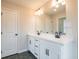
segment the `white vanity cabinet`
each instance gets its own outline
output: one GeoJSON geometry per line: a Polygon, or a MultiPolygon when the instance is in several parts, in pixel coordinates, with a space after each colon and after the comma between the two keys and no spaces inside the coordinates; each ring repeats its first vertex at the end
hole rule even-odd
{"type": "MultiPolygon", "coordinates": [[[[38,59],[68,59],[66,58],[67,52],[67,48],[68,44],[65,45],[57,42],[51,41],[51,40],[47,38],[48,39],[44,38],[32,36],[29,36],[28,43],[29,51],[38,59]]],[[[52,38],[52,40],[53,40],[53,39],[52,38]]]]}
{"type": "Polygon", "coordinates": [[[51,59],[51,47],[46,41],[42,40],[40,40],[40,59],[51,59]]]}
{"type": "Polygon", "coordinates": [[[44,40],[40,40],[40,59],[61,59],[61,49],[62,45],[61,45],[47,41],[43,39],[44,40]]]}

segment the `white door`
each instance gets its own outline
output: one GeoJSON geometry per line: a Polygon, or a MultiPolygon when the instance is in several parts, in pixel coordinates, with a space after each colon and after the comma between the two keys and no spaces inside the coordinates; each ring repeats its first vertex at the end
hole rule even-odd
{"type": "Polygon", "coordinates": [[[16,11],[10,10],[4,9],[6,10],[2,9],[1,23],[1,34],[2,32],[1,38],[2,48],[1,46],[2,53],[2,57],[8,56],[16,53],[17,51],[17,33],[16,35],[17,31],[17,15],[16,11]]]}
{"type": "Polygon", "coordinates": [[[6,23],[6,18],[4,17],[5,15],[5,13],[3,17],[3,11],[2,9],[1,18],[1,57],[5,56],[4,55],[3,50],[4,52],[5,47],[4,46],[5,42],[4,42],[6,38],[6,25],[5,21],[6,23]]]}

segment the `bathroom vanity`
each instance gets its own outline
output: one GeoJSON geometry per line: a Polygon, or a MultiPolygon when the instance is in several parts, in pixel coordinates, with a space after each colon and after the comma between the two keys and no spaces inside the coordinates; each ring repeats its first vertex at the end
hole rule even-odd
{"type": "Polygon", "coordinates": [[[73,50],[72,45],[73,47],[72,43],[73,45],[72,41],[72,37],[71,39],[69,32],[70,34],[71,30],[70,32],[71,26],[67,18],[66,13],[66,6],[64,5],[60,7],[63,7],[61,8],[59,7],[54,13],[52,9],[53,8],[49,8],[49,10],[47,10],[44,14],[39,16],[40,15],[35,15],[35,33],[32,33],[28,34],[28,50],[35,56],[36,56],[37,59],[73,59],[69,57],[72,55],[72,48],[73,50]],[[59,37],[59,32],[60,34],[61,37],[59,37]]]}
{"type": "Polygon", "coordinates": [[[42,33],[41,35],[33,34],[28,34],[28,50],[38,59],[67,59],[69,55],[69,52],[68,52],[71,40],[68,39],[70,38],[65,38],[67,37],[63,36],[60,38],[55,38],[55,36],[51,34],[44,34],[42,33]]]}

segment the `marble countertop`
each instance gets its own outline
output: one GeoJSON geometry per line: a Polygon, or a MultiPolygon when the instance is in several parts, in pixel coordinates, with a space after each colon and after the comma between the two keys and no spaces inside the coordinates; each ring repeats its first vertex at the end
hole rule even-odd
{"type": "Polygon", "coordinates": [[[37,37],[41,39],[48,40],[48,41],[57,43],[62,44],[66,44],[72,41],[72,38],[70,38],[65,35],[63,35],[59,38],[55,38],[55,35],[54,34],[50,34],[42,33],[39,35],[32,33],[27,34],[34,37],[37,37]]]}

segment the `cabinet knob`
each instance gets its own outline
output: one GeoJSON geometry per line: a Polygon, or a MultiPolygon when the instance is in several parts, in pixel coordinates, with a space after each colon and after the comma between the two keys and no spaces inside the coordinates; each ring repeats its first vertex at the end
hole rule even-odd
{"type": "Polygon", "coordinates": [[[1,49],[1,55],[3,53],[1,49]]]}
{"type": "Polygon", "coordinates": [[[17,32],[15,35],[16,36],[18,36],[17,32]]]}
{"type": "Polygon", "coordinates": [[[1,32],[1,36],[3,33],[4,32],[1,32]]]}
{"type": "Polygon", "coordinates": [[[34,40],[37,41],[39,40],[34,40]]]}
{"type": "Polygon", "coordinates": [[[38,54],[36,53],[34,54],[38,56],[38,54]]]}
{"type": "Polygon", "coordinates": [[[36,44],[35,47],[38,47],[36,44]]]}
{"type": "Polygon", "coordinates": [[[31,44],[31,40],[30,39],[29,44],[31,44]]]}

